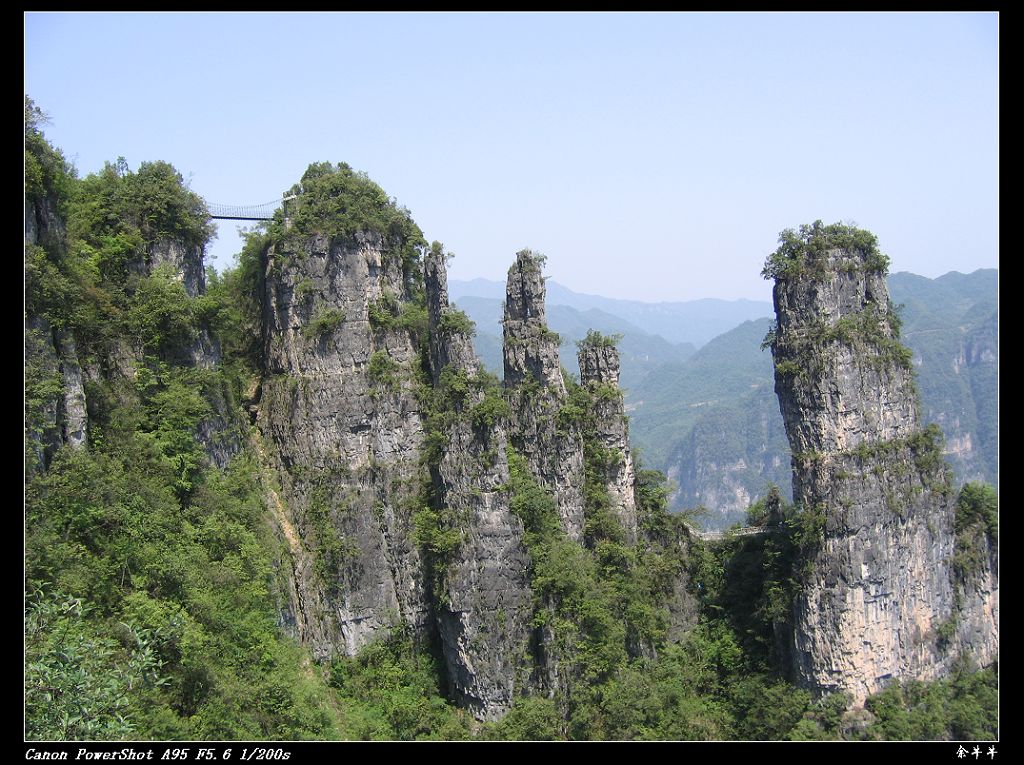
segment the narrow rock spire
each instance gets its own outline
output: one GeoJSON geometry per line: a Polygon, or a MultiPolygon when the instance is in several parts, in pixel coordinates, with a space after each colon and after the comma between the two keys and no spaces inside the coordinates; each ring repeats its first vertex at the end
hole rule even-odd
{"type": "Polygon", "coordinates": [[[559,336],[547,327],[545,313],[545,288],[542,270],[545,258],[528,250],[519,252],[508,274],[504,320],[504,359],[505,381],[513,416],[510,436],[514,448],[526,458],[531,472],[540,484],[552,493],[556,501],[564,530],[575,541],[582,541],[584,526],[584,462],[581,433],[570,423],[560,422],[559,413],[566,400],[566,390],[559,357],[559,336]]]}
{"type": "Polygon", "coordinates": [[[435,576],[437,623],[448,677],[454,696],[479,719],[498,719],[511,705],[521,677],[529,671],[524,665],[529,640],[532,599],[528,581],[529,558],[523,545],[523,522],[509,508],[506,424],[502,412],[505,406],[497,380],[487,381],[472,349],[470,327],[464,314],[449,306],[443,251],[436,244],[424,259],[424,272],[430,330],[431,371],[436,390],[452,413],[436,431],[441,445],[431,469],[437,505],[426,518],[453,542],[430,560],[435,576]]]}
{"type": "Polygon", "coordinates": [[[944,675],[953,664],[956,642],[943,637],[959,619],[990,633],[972,651],[979,664],[991,660],[995,642],[995,599],[967,604],[972,613],[957,608],[956,584],[950,562],[954,547],[954,498],[937,428],[920,428],[910,353],[899,341],[899,321],[889,301],[885,279],[888,262],[871,233],[842,225],[825,226],[819,223],[783,233],[780,249],[769,258],[763,275],[775,279],[774,298],[778,324],[769,337],[775,362],[775,384],[793,456],[794,501],[803,510],[805,537],[803,579],[795,597],[791,651],[796,681],[819,692],[846,690],[858,703],[896,678],[927,680],[944,675]]]}
{"type": "Polygon", "coordinates": [[[628,420],[625,415],[622,391],[618,387],[620,368],[620,356],[614,340],[592,331],[579,344],[578,358],[582,384],[589,392],[593,431],[590,435],[606,457],[601,460],[605,486],[613,509],[621,524],[628,544],[635,543],[637,535],[637,514],[635,496],[635,475],[628,434],[628,420]]]}

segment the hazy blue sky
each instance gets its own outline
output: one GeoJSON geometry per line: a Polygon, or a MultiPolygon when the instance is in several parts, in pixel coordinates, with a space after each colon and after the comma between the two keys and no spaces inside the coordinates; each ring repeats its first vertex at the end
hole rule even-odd
{"type": "MultiPolygon", "coordinates": [[[[410,210],[426,234],[456,253],[452,277],[502,279],[517,250],[527,245],[548,255],[548,274],[577,291],[648,300],[680,300],[706,297],[767,299],[771,291],[758,272],[782,229],[813,221],[853,221],[877,234],[895,269],[931,276],[998,265],[998,14],[172,14],[26,13],[25,18],[25,90],[52,119],[45,133],[86,175],[123,155],[134,169],[144,160],[169,160],[208,201],[247,204],[279,198],[313,161],[344,161],[367,174],[410,210]]],[[[238,244],[234,222],[224,222],[210,252],[218,266],[229,264],[238,244]]]]}

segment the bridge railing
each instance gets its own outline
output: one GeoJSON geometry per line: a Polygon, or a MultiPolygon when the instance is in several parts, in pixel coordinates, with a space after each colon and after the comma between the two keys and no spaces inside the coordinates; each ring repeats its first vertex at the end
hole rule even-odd
{"type": "Polygon", "coordinates": [[[690,527],[693,534],[705,542],[714,542],[721,541],[725,539],[746,536],[757,536],[782,531],[782,526],[768,526],[764,527],[754,526],[750,527],[743,527],[736,529],[709,531],[700,530],[690,527]]]}
{"type": "Polygon", "coordinates": [[[229,205],[212,202],[205,203],[212,219],[256,220],[271,220],[275,212],[286,201],[295,197],[289,197],[253,205],[229,205]]]}

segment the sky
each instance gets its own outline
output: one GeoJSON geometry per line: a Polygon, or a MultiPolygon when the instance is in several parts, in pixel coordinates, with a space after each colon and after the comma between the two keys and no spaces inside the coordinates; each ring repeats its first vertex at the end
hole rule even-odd
{"type": "MultiPolygon", "coordinates": [[[[854,223],[875,233],[895,270],[931,276],[998,266],[998,13],[803,14],[799,13],[600,14],[28,13],[24,15],[25,91],[50,118],[43,131],[84,176],[123,156],[134,170],[143,160],[173,163],[192,189],[212,203],[253,204],[279,199],[314,161],[344,162],[366,173],[411,213],[426,235],[455,253],[449,278],[502,280],[517,251],[525,246],[548,255],[546,274],[575,291],[636,300],[770,299],[770,286],[759,274],[781,231],[814,221],[854,223]]],[[[208,249],[208,263],[229,268],[240,245],[235,221],[219,221],[219,238],[208,249]]]]}

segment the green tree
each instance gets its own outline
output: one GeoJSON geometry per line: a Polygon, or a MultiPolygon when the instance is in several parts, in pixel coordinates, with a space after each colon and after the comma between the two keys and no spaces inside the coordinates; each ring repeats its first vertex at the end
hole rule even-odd
{"type": "Polygon", "coordinates": [[[138,725],[130,699],[145,686],[160,686],[168,681],[160,674],[161,664],[151,645],[151,637],[147,632],[122,623],[118,625],[120,641],[100,634],[86,618],[91,608],[81,600],[55,592],[47,595],[37,591],[30,602],[25,621],[25,686],[26,738],[67,740],[118,739],[131,738],[138,725]]]}

